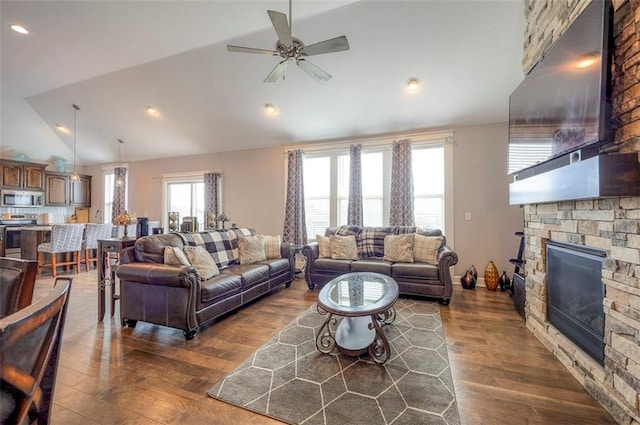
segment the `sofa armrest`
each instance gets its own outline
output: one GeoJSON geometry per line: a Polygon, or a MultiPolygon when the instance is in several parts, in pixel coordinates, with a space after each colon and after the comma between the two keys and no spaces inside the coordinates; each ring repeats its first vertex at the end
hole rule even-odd
{"type": "Polygon", "coordinates": [[[287,242],[282,242],[281,245],[281,254],[282,258],[292,259],[293,255],[293,246],[291,243],[287,242]]]}
{"type": "Polygon", "coordinates": [[[199,284],[199,278],[195,269],[189,266],[171,266],[163,264],[143,263],[133,263],[123,264],[117,267],[116,272],[117,277],[121,280],[153,285],[177,287],[190,287],[195,284],[199,284]]]}
{"type": "Polygon", "coordinates": [[[313,242],[306,245],[302,248],[302,253],[305,258],[305,279],[308,285],[311,281],[311,275],[314,271],[314,261],[318,258],[319,254],[319,250],[317,242],[313,242]]]}
{"type": "Polygon", "coordinates": [[[295,275],[295,259],[294,248],[293,244],[284,241],[281,245],[281,254],[282,258],[288,259],[290,268],[291,278],[293,279],[295,275]]]}
{"type": "Polygon", "coordinates": [[[450,267],[455,265],[458,261],[458,255],[447,245],[442,245],[438,253],[438,269],[439,279],[444,285],[446,289],[445,294],[449,297],[451,296],[452,288],[452,281],[450,267]]]}

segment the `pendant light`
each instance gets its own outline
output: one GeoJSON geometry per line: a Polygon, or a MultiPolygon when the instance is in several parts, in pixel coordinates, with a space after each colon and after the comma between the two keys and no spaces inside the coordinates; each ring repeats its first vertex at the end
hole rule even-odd
{"type": "Polygon", "coordinates": [[[74,162],[74,167],[72,177],[71,176],[72,181],[77,182],[79,178],[78,176],[77,169],[77,114],[80,108],[77,105],[73,104],[72,105],[74,109],[74,144],[73,148],[74,162]]]}
{"type": "MultiPolygon", "coordinates": [[[[122,146],[125,142],[121,139],[117,139],[118,143],[119,143],[118,148],[119,148],[118,157],[118,169],[122,168],[121,167],[121,156],[122,146]]],[[[124,182],[119,171],[118,172],[119,176],[116,181],[116,186],[121,187],[124,185],[124,182]]]]}

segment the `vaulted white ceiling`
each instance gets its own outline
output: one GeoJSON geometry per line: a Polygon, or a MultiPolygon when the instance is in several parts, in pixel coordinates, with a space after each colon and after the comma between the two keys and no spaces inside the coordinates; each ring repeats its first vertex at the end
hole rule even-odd
{"type": "Polygon", "coordinates": [[[227,52],[226,43],[272,50],[277,39],[266,12],[267,8],[288,13],[287,1],[36,1],[1,1],[2,156],[10,156],[20,152],[37,161],[47,161],[53,155],[72,159],[73,136],[59,133],[56,123],[73,129],[73,103],[79,106],[77,134],[78,163],[87,165],[117,161],[119,137],[124,140],[123,161],[200,154],[416,130],[505,121],[508,113],[508,97],[522,78],[523,3],[519,0],[486,1],[478,0],[456,1],[325,1],[293,0],[293,34],[307,44],[346,34],[351,50],[308,58],[334,77],[321,85],[293,65],[287,69],[284,80],[269,85],[262,82],[280,58],[227,52]],[[409,77],[420,77],[423,86],[417,93],[408,93],[402,86],[409,77]],[[10,24],[21,23],[32,32],[25,37],[8,29],[10,24]],[[263,112],[264,103],[276,104],[278,113],[271,116],[263,112]],[[147,104],[160,110],[156,118],[145,114],[147,104]]]}

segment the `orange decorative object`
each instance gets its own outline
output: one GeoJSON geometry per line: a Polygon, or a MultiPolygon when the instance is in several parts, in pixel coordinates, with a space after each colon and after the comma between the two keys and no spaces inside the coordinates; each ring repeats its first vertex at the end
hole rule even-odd
{"type": "Polygon", "coordinates": [[[484,277],[485,283],[486,288],[491,291],[496,291],[499,283],[499,274],[498,270],[492,261],[490,261],[485,271],[484,277]]]}

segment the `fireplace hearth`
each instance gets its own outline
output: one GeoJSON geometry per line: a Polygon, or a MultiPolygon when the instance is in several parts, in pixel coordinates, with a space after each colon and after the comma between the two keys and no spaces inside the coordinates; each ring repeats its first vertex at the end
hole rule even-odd
{"type": "Polygon", "coordinates": [[[557,329],[599,363],[604,365],[604,316],[603,301],[605,294],[605,288],[602,282],[602,265],[606,253],[600,250],[578,245],[547,241],[547,289],[548,321],[557,329]]]}

